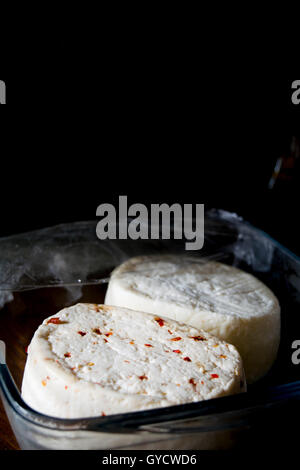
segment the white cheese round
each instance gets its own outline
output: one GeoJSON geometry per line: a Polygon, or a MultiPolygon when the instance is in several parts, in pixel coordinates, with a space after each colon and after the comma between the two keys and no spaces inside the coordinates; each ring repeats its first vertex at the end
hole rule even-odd
{"type": "Polygon", "coordinates": [[[266,374],[276,358],[280,339],[280,307],[277,299],[270,289],[253,276],[238,269],[218,262],[197,260],[187,257],[171,256],[153,256],[132,258],[115,269],[112,274],[105,299],[105,303],[162,315],[204,330],[234,345],[239,351],[242,357],[248,384],[252,383],[266,374]]]}
{"type": "Polygon", "coordinates": [[[78,304],[61,311],[53,317],[46,319],[36,332],[29,346],[22,386],[22,397],[28,405],[40,412],[52,416],[68,418],[96,416],[162,407],[208,399],[245,391],[246,385],[241,358],[234,346],[221,341],[205,332],[171,320],[123,308],[91,304],[78,304]]]}

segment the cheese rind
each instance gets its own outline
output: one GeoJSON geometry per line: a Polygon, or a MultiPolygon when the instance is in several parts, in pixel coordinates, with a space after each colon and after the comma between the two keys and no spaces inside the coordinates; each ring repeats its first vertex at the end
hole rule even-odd
{"type": "Polygon", "coordinates": [[[276,358],[280,340],[280,308],[278,300],[268,287],[253,276],[234,267],[212,261],[191,260],[191,258],[170,255],[170,256],[152,256],[132,258],[115,269],[111,276],[105,300],[106,304],[121,306],[155,314],[161,312],[165,316],[207,331],[232,344],[238,349],[243,359],[247,382],[252,383],[266,374],[276,358]]]}
{"type": "Polygon", "coordinates": [[[41,413],[63,418],[86,417],[104,415],[162,407],[203,400],[245,391],[246,385],[241,358],[237,350],[232,346],[198,329],[164,318],[123,308],[91,304],[78,304],[61,311],[53,317],[46,319],[36,332],[29,346],[22,386],[22,395],[25,402],[41,413]]]}

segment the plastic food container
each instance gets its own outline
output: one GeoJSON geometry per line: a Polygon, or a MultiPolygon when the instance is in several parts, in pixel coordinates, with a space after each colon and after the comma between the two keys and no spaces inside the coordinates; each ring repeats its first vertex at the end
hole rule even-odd
{"type": "Polygon", "coordinates": [[[189,404],[103,417],[76,419],[57,419],[37,413],[24,403],[19,394],[26,357],[26,349],[34,332],[43,319],[76,302],[103,302],[109,275],[113,268],[131,256],[154,253],[177,253],[184,252],[184,241],[135,241],[129,240],[101,241],[96,238],[96,222],[81,222],[62,225],[25,234],[0,239],[0,338],[4,343],[0,343],[0,391],[6,412],[21,449],[216,449],[241,448],[260,444],[266,435],[275,437],[288,436],[288,425],[299,411],[300,386],[299,373],[300,366],[292,363],[292,345],[300,333],[300,259],[264,233],[245,222],[237,216],[220,210],[212,210],[205,215],[205,241],[203,249],[198,253],[185,252],[191,256],[212,258],[238,267],[255,275],[271,288],[280,301],[282,312],[282,324],[281,343],[276,363],[266,377],[249,387],[247,393],[189,404]],[[4,344],[6,348],[6,366],[4,344]]]}

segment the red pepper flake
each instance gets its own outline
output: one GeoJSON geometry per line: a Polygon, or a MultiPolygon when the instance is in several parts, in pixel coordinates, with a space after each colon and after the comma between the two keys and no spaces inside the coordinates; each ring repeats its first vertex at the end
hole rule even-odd
{"type": "Polygon", "coordinates": [[[204,381],[201,381],[201,384],[204,385],[204,381]]]}
{"type": "Polygon", "coordinates": [[[173,335],[172,331],[168,329],[167,331],[168,331],[170,335],[173,335]]]}
{"type": "Polygon", "coordinates": [[[225,355],[221,355],[218,357],[225,359],[228,357],[225,355]]]}
{"type": "Polygon", "coordinates": [[[184,361],[191,362],[191,359],[188,357],[184,357],[184,359],[183,357],[184,361]]]}
{"type": "Polygon", "coordinates": [[[100,335],[101,333],[100,329],[99,328],[95,328],[94,327],[93,332],[100,335]]]}
{"type": "Polygon", "coordinates": [[[65,388],[66,391],[68,388],[68,386],[66,384],[64,388],[65,388]]]}
{"type": "Polygon", "coordinates": [[[219,378],[219,375],[217,374],[209,374],[212,376],[210,377],[214,379],[215,378],[219,378]]]}
{"type": "Polygon", "coordinates": [[[25,349],[25,353],[28,354],[28,346],[26,346],[25,349]]]}
{"type": "Polygon", "coordinates": [[[103,417],[107,415],[102,411],[101,416],[103,416],[103,417]]]}
{"type": "Polygon", "coordinates": [[[195,388],[196,388],[196,384],[197,385],[194,379],[192,377],[189,381],[190,384],[195,388]]]}
{"type": "Polygon", "coordinates": [[[129,344],[133,345],[134,343],[133,339],[132,342],[131,340],[129,344]]]}
{"type": "Polygon", "coordinates": [[[71,353],[69,352],[68,352],[64,354],[64,357],[68,358],[71,357],[71,353]]]}
{"type": "Polygon", "coordinates": [[[138,377],[140,378],[138,379],[143,380],[148,380],[148,377],[144,375],[138,377]]]}
{"type": "Polygon", "coordinates": [[[86,334],[86,332],[80,331],[78,331],[78,334],[82,335],[80,336],[85,336],[86,334]]]}
{"type": "Polygon", "coordinates": [[[111,332],[109,332],[104,335],[107,337],[108,337],[112,335],[114,333],[111,332]]]}
{"type": "Polygon", "coordinates": [[[103,338],[106,344],[108,341],[108,340],[104,338],[103,338]]]}
{"type": "Polygon", "coordinates": [[[205,338],[201,336],[190,336],[188,337],[195,340],[193,341],[205,341],[205,338]]]}
{"type": "Polygon", "coordinates": [[[181,350],[173,350],[174,353],[181,354],[181,350]]]}
{"type": "Polygon", "coordinates": [[[171,341],[179,341],[183,338],[179,337],[174,337],[176,338],[172,338],[171,341]]]}
{"type": "Polygon", "coordinates": [[[145,344],[146,347],[154,347],[150,344],[145,344]]]}
{"type": "Polygon", "coordinates": [[[52,324],[60,324],[62,323],[59,318],[60,317],[52,317],[54,318],[50,318],[47,322],[47,324],[51,323],[52,324]]]}
{"type": "Polygon", "coordinates": [[[155,318],[155,321],[160,325],[158,326],[163,327],[164,325],[164,320],[163,320],[160,318],[155,318]]]}

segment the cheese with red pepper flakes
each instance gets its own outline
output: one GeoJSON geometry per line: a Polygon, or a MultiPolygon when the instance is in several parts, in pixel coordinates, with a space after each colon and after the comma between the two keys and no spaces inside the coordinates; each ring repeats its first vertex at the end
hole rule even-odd
{"type": "Polygon", "coordinates": [[[246,387],[242,363],[239,353],[233,346],[218,340],[218,348],[213,347],[216,343],[216,338],[205,332],[169,319],[152,315],[118,307],[89,304],[78,304],[60,311],[57,315],[61,321],[57,323],[50,322],[46,319],[35,333],[29,346],[22,386],[22,396],[31,407],[44,414],[64,418],[97,416],[163,407],[204,400],[245,391],[246,387]],[[180,350],[174,349],[174,344],[180,345],[180,350]],[[86,332],[84,336],[79,335],[78,331],[86,332]],[[194,340],[201,335],[202,341],[194,340]]]}
{"type": "Polygon", "coordinates": [[[242,356],[247,380],[251,384],[267,373],[276,358],[280,339],[280,307],[277,299],[270,289],[253,276],[236,268],[217,262],[181,256],[165,255],[167,256],[152,256],[132,258],[115,269],[111,276],[104,304],[121,306],[168,317],[206,331],[236,346],[242,356]]]}

